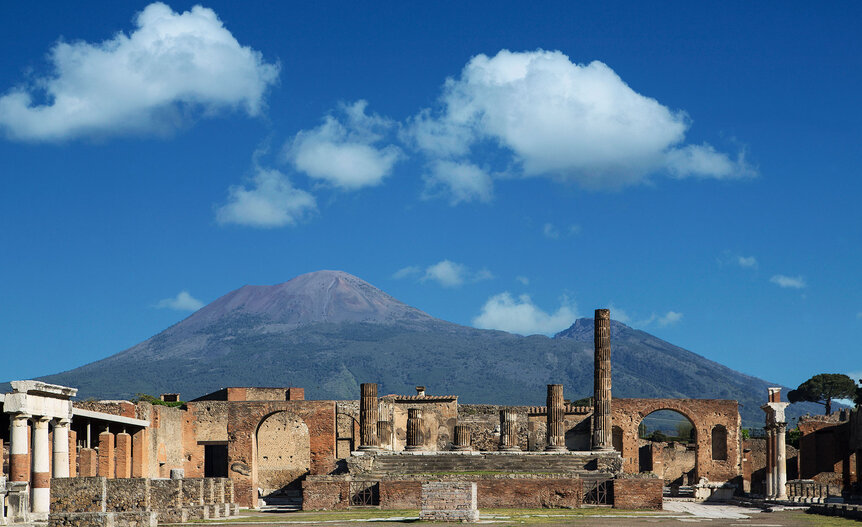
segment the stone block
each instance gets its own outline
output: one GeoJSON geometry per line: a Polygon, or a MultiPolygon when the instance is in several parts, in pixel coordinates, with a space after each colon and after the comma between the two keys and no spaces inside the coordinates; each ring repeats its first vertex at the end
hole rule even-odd
{"type": "Polygon", "coordinates": [[[423,483],[421,489],[421,501],[420,520],[424,521],[463,522],[477,522],[479,518],[479,512],[477,508],[477,487],[475,482],[443,481],[423,483]]]}
{"type": "Polygon", "coordinates": [[[182,502],[183,506],[198,506],[204,504],[204,478],[184,478],[182,486],[182,502]]]}
{"type": "MultiPolygon", "coordinates": [[[[179,509],[181,506],[182,480],[162,479],[152,479],[150,482],[150,505],[151,509],[161,511],[171,509],[179,509]]],[[[161,516],[159,516],[159,522],[164,523],[161,516]]]]}
{"type": "Polygon", "coordinates": [[[125,512],[119,512],[115,513],[114,527],[156,527],[158,518],[157,513],[153,511],[129,511],[125,512]]]}
{"type": "Polygon", "coordinates": [[[115,513],[97,512],[56,512],[49,514],[48,521],[48,527],[116,527],[115,518],[115,513]]]}

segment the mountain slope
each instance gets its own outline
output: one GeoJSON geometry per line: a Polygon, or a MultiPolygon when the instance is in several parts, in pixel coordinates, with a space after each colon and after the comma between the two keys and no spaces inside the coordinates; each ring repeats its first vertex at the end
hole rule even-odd
{"type": "MultiPolygon", "coordinates": [[[[537,335],[524,337],[503,332],[470,328],[440,320],[402,303],[352,275],[336,271],[318,271],[275,286],[246,286],[223,296],[167,330],[123,352],[76,369],[41,378],[45,381],[79,387],[80,397],[130,397],[137,393],[181,392],[186,400],[226,386],[303,386],[309,399],[358,398],[360,382],[380,382],[380,393],[411,393],[415,385],[426,385],[432,393],[458,394],[463,403],[543,404],[547,383],[564,383],[566,398],[575,399],[592,394],[593,319],[581,319],[553,338],[537,335]]],[[[765,398],[767,382],[735,371],[624,324],[611,321],[613,392],[617,397],[680,397],[737,399],[742,403],[741,412],[748,426],[758,426],[764,421],[760,406],[765,398]]]]}

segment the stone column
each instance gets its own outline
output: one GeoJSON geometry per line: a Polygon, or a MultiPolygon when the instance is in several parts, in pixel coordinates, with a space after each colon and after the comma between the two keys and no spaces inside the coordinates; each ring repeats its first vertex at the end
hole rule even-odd
{"type": "Polygon", "coordinates": [[[53,432],[52,474],[53,478],[70,477],[70,466],[69,439],[70,419],[59,419],[55,424],[53,432]]]}
{"type": "Polygon", "coordinates": [[[562,384],[551,384],[547,386],[547,429],[546,433],[547,439],[546,451],[555,452],[563,452],[568,450],[565,445],[565,440],[564,421],[565,413],[562,384]]]}
{"type": "Polygon", "coordinates": [[[21,482],[30,481],[29,445],[28,436],[28,421],[30,415],[23,413],[17,413],[12,416],[11,425],[10,458],[10,481],[21,482]]]}
{"type": "Polygon", "coordinates": [[[785,443],[786,423],[778,423],[776,429],[776,461],[777,467],[776,498],[780,500],[787,500],[786,485],[787,480],[786,465],[786,447],[785,443]]]}
{"type": "Polygon", "coordinates": [[[423,448],[422,425],[420,414],[420,410],[417,408],[409,408],[408,411],[406,438],[406,445],[405,450],[411,451],[422,450],[423,448]]]}
{"type": "Polygon", "coordinates": [[[611,380],[610,313],[608,309],[596,309],[594,323],[594,393],[593,434],[592,449],[600,451],[612,451],[611,380]]]}
{"type": "Polygon", "coordinates": [[[469,427],[463,424],[457,424],[454,428],[454,436],[455,440],[453,446],[453,450],[460,451],[467,451],[472,450],[471,441],[471,433],[469,427]]]}
{"type": "Polygon", "coordinates": [[[116,478],[130,478],[132,465],[132,436],[124,431],[116,435],[115,464],[116,478]]]}
{"type": "Polygon", "coordinates": [[[32,441],[33,445],[31,491],[31,508],[33,513],[48,514],[50,506],[50,474],[48,429],[51,418],[44,416],[35,417],[32,441]]]}
{"type": "Polygon", "coordinates": [[[114,434],[106,431],[99,434],[98,469],[98,475],[110,479],[115,478],[115,449],[114,434]]]}
{"type": "Polygon", "coordinates": [[[390,421],[378,420],[376,432],[377,436],[378,446],[382,449],[392,450],[392,427],[390,421]]]}
{"type": "Polygon", "coordinates": [[[360,411],[360,443],[359,450],[368,451],[379,451],[376,432],[376,424],[378,420],[378,410],[377,383],[363,383],[361,386],[360,411]]]}
{"type": "Polygon", "coordinates": [[[520,447],[517,440],[517,414],[515,410],[511,409],[505,409],[500,411],[501,425],[500,443],[499,450],[504,451],[520,451],[520,447]]]}
{"type": "Polygon", "coordinates": [[[771,427],[767,426],[766,429],[766,456],[765,479],[765,497],[770,499],[773,495],[773,491],[774,487],[773,482],[773,459],[772,436],[772,432],[771,427]]]}

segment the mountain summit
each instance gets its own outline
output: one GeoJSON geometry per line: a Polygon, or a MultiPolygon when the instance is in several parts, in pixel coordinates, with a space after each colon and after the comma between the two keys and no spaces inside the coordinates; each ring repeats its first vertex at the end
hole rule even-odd
{"type": "MultiPolygon", "coordinates": [[[[122,352],[69,371],[40,378],[48,382],[79,387],[79,397],[127,398],[139,393],[181,392],[185,400],[228,386],[302,386],[309,399],[344,399],[358,397],[360,382],[379,382],[381,393],[410,393],[416,385],[426,385],[434,393],[457,394],[464,403],[542,404],[548,383],[564,383],[566,397],[574,400],[591,395],[593,376],[593,319],[577,319],[571,327],[550,338],[539,335],[525,337],[500,331],[475,329],[440,320],[399,301],[357,277],[338,271],[317,271],[273,286],[246,286],[226,294],[170,328],[122,352]]],[[[611,324],[613,391],[615,397],[690,398],[739,399],[743,420],[756,426],[764,419],[759,409],[769,383],[736,371],[614,320],[611,324]]]]}

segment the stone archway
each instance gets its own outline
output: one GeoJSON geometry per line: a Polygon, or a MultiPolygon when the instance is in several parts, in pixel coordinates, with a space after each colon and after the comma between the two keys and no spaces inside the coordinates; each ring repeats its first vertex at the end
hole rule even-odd
{"type": "Polygon", "coordinates": [[[257,486],[261,490],[260,497],[284,494],[288,491],[301,489],[301,482],[305,475],[309,473],[311,462],[309,428],[302,419],[287,411],[279,411],[266,416],[260,423],[255,433],[257,486]]]}

